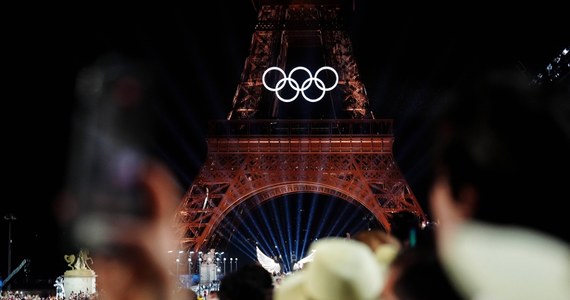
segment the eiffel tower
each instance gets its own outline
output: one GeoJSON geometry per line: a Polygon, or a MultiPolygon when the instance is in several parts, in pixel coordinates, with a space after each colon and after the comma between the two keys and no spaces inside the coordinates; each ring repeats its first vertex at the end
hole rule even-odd
{"type": "MultiPolygon", "coordinates": [[[[249,51],[227,120],[211,121],[207,141],[207,157],[196,178],[185,194],[178,209],[175,221],[179,231],[181,248],[197,251],[207,246],[217,238],[216,228],[228,213],[244,202],[254,206],[284,195],[298,193],[315,193],[333,196],[366,208],[388,233],[392,230],[391,219],[396,213],[410,212],[423,222],[427,218],[396,164],[392,151],[394,140],[392,119],[375,119],[368,106],[369,102],[364,85],[360,79],[350,40],[342,21],[342,1],[257,1],[258,20],[249,51]],[[302,61],[312,73],[325,64],[337,72],[322,72],[321,86],[316,83],[316,96],[326,94],[320,101],[310,102],[305,99],[315,99],[308,89],[308,95],[294,90],[276,92],[268,90],[267,86],[286,88],[280,79],[297,66],[302,61]],[[285,74],[277,79],[264,76],[270,67],[280,67],[285,74]],[[334,80],[337,87],[325,93],[322,88],[334,80]],[[286,103],[278,96],[282,97],[295,100],[286,103]]],[[[297,79],[297,90],[305,88],[304,79],[297,79]]]]}

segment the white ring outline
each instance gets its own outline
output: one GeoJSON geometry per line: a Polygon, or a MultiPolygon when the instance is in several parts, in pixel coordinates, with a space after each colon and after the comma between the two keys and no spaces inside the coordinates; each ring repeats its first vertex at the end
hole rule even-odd
{"type": "Polygon", "coordinates": [[[318,69],[314,77],[307,68],[299,66],[291,70],[288,75],[280,67],[270,67],[262,74],[262,82],[265,88],[275,93],[279,100],[286,102],[292,102],[297,98],[300,91],[302,94],[304,99],[310,102],[318,102],[323,98],[326,92],[332,90],[337,86],[339,79],[338,73],[331,67],[325,66],[318,69]],[[335,83],[329,87],[325,87],[324,82],[318,78],[319,73],[325,70],[332,71],[335,76],[335,83]],[[275,87],[269,87],[266,82],[265,78],[268,72],[272,71],[274,70],[280,72],[283,78],[278,80],[275,87]],[[318,98],[310,98],[303,92],[311,86],[313,82],[315,82],[315,86],[323,92],[318,98]],[[299,70],[305,71],[310,76],[301,84],[300,88],[297,81],[292,78],[292,74],[299,70]],[[279,93],[287,83],[296,92],[294,96],[290,98],[283,98],[279,93]]]}

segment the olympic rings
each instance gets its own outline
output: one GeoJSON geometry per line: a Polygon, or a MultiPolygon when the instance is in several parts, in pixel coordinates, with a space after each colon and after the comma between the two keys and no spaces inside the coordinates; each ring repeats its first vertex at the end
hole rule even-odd
{"type": "Polygon", "coordinates": [[[293,102],[299,95],[301,93],[304,99],[310,102],[318,102],[323,98],[326,92],[335,88],[338,83],[339,79],[338,73],[331,67],[325,66],[318,69],[314,76],[311,73],[307,68],[299,66],[292,69],[288,75],[279,67],[270,67],[263,73],[262,82],[266,89],[275,93],[279,100],[286,102],[293,102]],[[333,85],[329,87],[326,87],[323,81],[317,77],[321,72],[326,70],[332,71],[335,76],[335,81],[333,85]],[[269,71],[277,71],[281,74],[283,78],[277,81],[276,85],[273,87],[268,86],[265,79],[266,76],[269,71]],[[307,73],[309,77],[299,87],[299,83],[291,76],[297,71],[303,71],[307,73]],[[321,95],[316,98],[311,98],[306,95],[305,91],[310,88],[313,82],[317,88],[321,90],[321,95]],[[279,93],[285,86],[287,83],[295,91],[295,95],[290,98],[283,98],[279,93]]]}

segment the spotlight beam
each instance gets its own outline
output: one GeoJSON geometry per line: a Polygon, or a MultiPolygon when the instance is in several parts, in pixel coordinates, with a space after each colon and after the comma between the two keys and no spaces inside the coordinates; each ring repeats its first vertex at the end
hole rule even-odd
{"type": "Polygon", "coordinates": [[[347,226],[353,222],[354,218],[360,214],[361,214],[361,210],[359,209],[354,209],[352,214],[344,225],[340,228],[339,233],[340,234],[346,230],[347,226]]]}
{"type": "Polygon", "coordinates": [[[284,264],[283,269],[285,269],[287,273],[288,272],[290,271],[288,265],[289,267],[289,259],[286,252],[286,247],[285,240],[283,235],[282,228],[280,222],[279,214],[276,208],[275,203],[276,202],[271,202],[271,205],[273,213],[274,214],[277,228],[277,231],[279,234],[280,239],[282,248],[278,249],[283,249],[283,260],[284,264]]]}
{"type": "Polygon", "coordinates": [[[285,200],[285,225],[287,229],[287,230],[288,252],[286,253],[287,261],[287,268],[290,270],[291,263],[292,259],[291,254],[292,256],[292,246],[293,240],[292,242],[291,223],[289,201],[293,201],[287,195],[284,200],[285,200]]]}
{"type": "Polygon", "coordinates": [[[330,236],[333,235],[334,229],[338,226],[341,221],[342,219],[342,221],[345,225],[349,223],[347,221],[346,223],[345,215],[351,210],[345,209],[343,209],[341,213],[336,219],[332,226],[330,228],[326,235],[326,236],[330,236]]]}
{"type": "Polygon", "coordinates": [[[301,256],[297,256],[300,257],[304,257],[305,250],[309,233],[311,225],[315,210],[317,199],[316,200],[317,195],[313,195],[310,209],[308,219],[305,230],[306,230],[305,233],[303,241],[303,245],[301,251],[301,256]]]}
{"type": "MultiPolygon", "coordinates": [[[[252,247],[246,242],[244,242],[248,239],[240,232],[237,229],[233,234],[231,239],[230,237],[230,242],[243,253],[249,258],[255,260],[255,253],[252,247]],[[239,237],[235,238],[235,237],[239,235],[239,237]]],[[[230,235],[233,232],[229,231],[226,227],[226,229],[230,235]]]]}
{"type": "Polygon", "coordinates": [[[267,228],[272,241],[273,241],[273,247],[268,247],[270,248],[270,252],[272,256],[276,256],[274,251],[277,251],[277,254],[281,257],[282,257],[281,253],[280,253],[277,240],[274,234],[274,231],[263,209],[259,209],[263,220],[267,228]]]}
{"type": "MultiPolygon", "coordinates": [[[[272,250],[271,244],[269,243],[265,237],[264,231],[261,230],[259,226],[255,220],[252,216],[250,210],[247,210],[247,215],[255,228],[260,235],[261,238],[265,244],[265,246],[271,250],[272,250]]],[[[270,226],[262,209],[260,208],[259,210],[262,217],[269,231],[271,237],[273,241],[273,245],[277,245],[270,226]]],[[[270,250],[271,256],[275,256],[274,252],[270,250]]]]}
{"type": "Polygon", "coordinates": [[[301,194],[297,194],[297,207],[296,212],[297,212],[296,216],[297,220],[296,225],[296,233],[295,246],[295,250],[296,260],[300,259],[299,256],[300,235],[301,227],[301,217],[302,201],[301,194]]]}
{"type": "Polygon", "coordinates": [[[335,202],[333,201],[328,201],[327,206],[325,210],[325,212],[322,218],[321,222],[319,222],[319,226],[316,232],[316,233],[315,237],[317,238],[321,237],[321,233],[323,229],[326,222],[325,221],[325,220],[329,220],[330,214],[334,205],[335,202]]]}
{"type": "MultiPolygon", "coordinates": [[[[234,214],[237,218],[240,223],[241,224],[242,224],[247,231],[253,238],[256,242],[260,244],[255,233],[252,231],[250,227],[247,223],[244,218],[242,218],[240,214],[237,213],[237,210],[233,210],[236,212],[234,214]]],[[[255,225],[257,225],[254,221],[253,224],[256,228],[258,233],[262,231],[257,230],[260,229],[255,225]]],[[[265,240],[263,235],[261,235],[262,238],[267,245],[268,245],[267,241],[265,240]]]]}

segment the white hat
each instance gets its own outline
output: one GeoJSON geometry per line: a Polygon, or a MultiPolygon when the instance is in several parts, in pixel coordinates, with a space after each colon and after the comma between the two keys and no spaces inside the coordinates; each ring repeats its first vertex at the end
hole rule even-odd
{"type": "Polygon", "coordinates": [[[325,238],[312,244],[311,250],[315,250],[314,259],[303,269],[285,278],[280,286],[275,289],[275,300],[301,300],[305,299],[318,300],[354,299],[359,300],[378,299],[383,283],[383,277],[377,259],[368,246],[360,242],[339,238],[325,238]]]}
{"type": "Polygon", "coordinates": [[[470,221],[458,227],[454,235],[446,237],[441,250],[443,264],[459,291],[469,298],[474,299],[539,299],[566,300],[570,299],[570,246],[564,242],[534,231],[522,228],[502,226],[495,226],[474,221],[470,221]]]}

